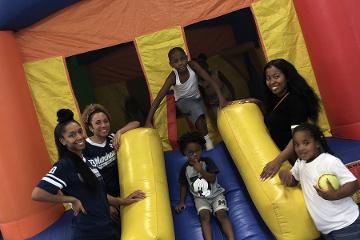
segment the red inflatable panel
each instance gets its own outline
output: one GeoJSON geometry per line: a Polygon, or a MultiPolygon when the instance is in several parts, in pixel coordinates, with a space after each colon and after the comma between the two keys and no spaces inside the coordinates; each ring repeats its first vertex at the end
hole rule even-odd
{"type": "Polygon", "coordinates": [[[360,140],[360,109],[359,105],[360,101],[360,81],[359,77],[360,63],[360,0],[335,1],[321,0],[294,0],[295,7],[297,12],[317,80],[319,88],[331,128],[334,136],[341,138],[360,140]]]}
{"type": "Polygon", "coordinates": [[[15,40],[11,32],[0,32],[0,113],[1,119],[0,130],[1,134],[0,143],[0,229],[4,239],[19,240],[27,239],[43,230],[57,219],[63,213],[64,209],[61,204],[54,205],[38,203],[31,200],[31,192],[41,178],[51,167],[31,97],[24,74],[21,57],[17,48],[15,40]]]}

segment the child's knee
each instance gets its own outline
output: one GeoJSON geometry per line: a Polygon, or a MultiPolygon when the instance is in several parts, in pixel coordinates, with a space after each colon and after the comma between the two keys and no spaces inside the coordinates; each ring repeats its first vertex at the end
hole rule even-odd
{"type": "Polygon", "coordinates": [[[203,209],[205,210],[201,210],[199,214],[200,216],[200,220],[203,222],[210,222],[211,218],[211,214],[209,210],[203,209]]]}
{"type": "Polygon", "coordinates": [[[219,210],[215,213],[217,219],[221,222],[228,219],[227,211],[223,209],[219,210]]]}

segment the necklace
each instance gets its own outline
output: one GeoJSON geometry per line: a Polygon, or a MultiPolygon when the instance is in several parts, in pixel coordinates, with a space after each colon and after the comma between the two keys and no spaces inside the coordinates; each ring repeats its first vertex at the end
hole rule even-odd
{"type": "Polygon", "coordinates": [[[281,103],[289,94],[289,92],[287,92],[277,103],[275,106],[272,111],[274,111],[281,103]]]}

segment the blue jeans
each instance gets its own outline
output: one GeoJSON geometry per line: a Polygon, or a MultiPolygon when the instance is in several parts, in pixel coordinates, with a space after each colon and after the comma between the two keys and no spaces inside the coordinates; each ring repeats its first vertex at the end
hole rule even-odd
{"type": "Polygon", "coordinates": [[[360,239],[360,215],[355,221],[355,222],[348,226],[338,230],[333,231],[328,234],[324,235],[322,235],[322,238],[326,240],[353,240],[360,239]]]}

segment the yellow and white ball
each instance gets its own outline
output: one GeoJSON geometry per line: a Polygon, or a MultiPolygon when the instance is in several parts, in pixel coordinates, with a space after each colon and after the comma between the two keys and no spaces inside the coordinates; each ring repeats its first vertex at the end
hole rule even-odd
{"type": "Polygon", "coordinates": [[[320,189],[327,191],[329,186],[327,182],[329,181],[332,187],[336,190],[338,190],[340,187],[340,183],[338,179],[335,174],[329,173],[325,173],[327,174],[323,174],[318,178],[318,182],[317,184],[320,189]]]}

